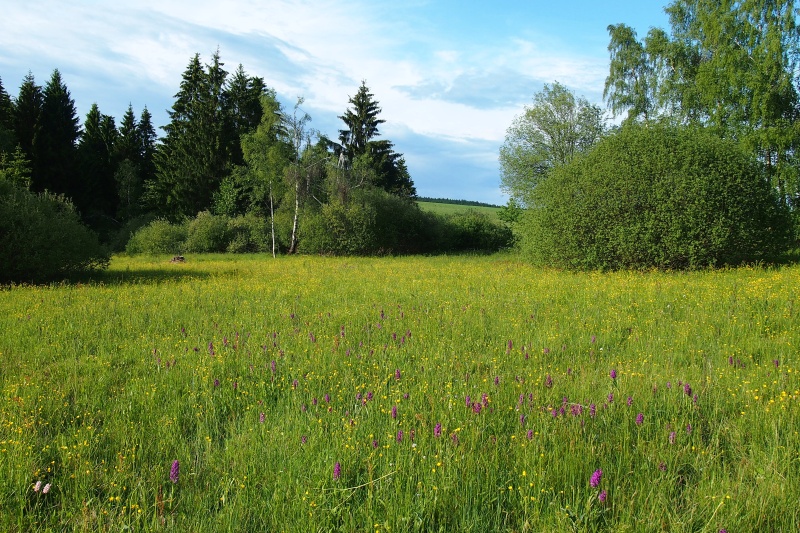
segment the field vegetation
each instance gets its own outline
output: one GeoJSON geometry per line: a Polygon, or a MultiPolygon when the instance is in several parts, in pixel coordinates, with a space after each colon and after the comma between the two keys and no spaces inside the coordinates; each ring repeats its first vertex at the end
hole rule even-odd
{"type": "Polygon", "coordinates": [[[196,255],[181,264],[169,264],[164,257],[114,257],[109,269],[82,283],[7,287],[0,294],[0,489],[0,529],[7,531],[570,531],[790,531],[800,526],[800,371],[797,297],[800,278],[799,267],[664,273],[568,273],[531,267],[511,256],[362,258],[196,255]]]}

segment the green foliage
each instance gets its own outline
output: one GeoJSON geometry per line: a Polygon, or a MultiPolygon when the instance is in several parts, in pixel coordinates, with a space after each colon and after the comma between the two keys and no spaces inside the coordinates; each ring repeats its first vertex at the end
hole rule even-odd
{"type": "Polygon", "coordinates": [[[151,255],[162,254],[178,254],[183,251],[183,247],[187,237],[188,232],[185,225],[173,225],[169,221],[162,219],[157,219],[142,228],[132,235],[126,246],[126,252],[133,254],[147,254],[151,255]]]}
{"type": "Polygon", "coordinates": [[[242,216],[231,218],[228,221],[226,251],[230,253],[246,253],[265,252],[270,249],[270,227],[267,221],[263,218],[251,213],[242,216]]]}
{"type": "Polygon", "coordinates": [[[206,211],[200,213],[193,219],[186,223],[186,239],[183,245],[183,252],[188,253],[198,253],[223,252],[227,250],[229,241],[228,229],[229,219],[225,216],[216,216],[206,211]]]}
{"type": "Polygon", "coordinates": [[[527,214],[523,223],[523,249],[536,263],[576,269],[693,269],[776,259],[788,247],[790,235],[788,213],[780,207],[760,165],[739,146],[700,129],[650,124],[627,126],[603,141],[589,154],[556,171],[534,191],[534,206],[527,214]]]}
{"type": "Polygon", "coordinates": [[[554,168],[568,163],[577,155],[588,151],[602,135],[605,128],[600,107],[590,104],[583,98],[578,98],[563,85],[555,83],[551,86],[545,85],[543,90],[534,96],[534,105],[526,107],[524,113],[516,118],[507,131],[505,141],[500,150],[501,184],[503,190],[522,204],[527,205],[532,191],[554,168]]]}
{"type": "Polygon", "coordinates": [[[513,244],[513,235],[509,227],[495,221],[494,217],[474,210],[468,210],[463,212],[450,215],[445,218],[446,228],[446,234],[445,249],[451,251],[470,251],[493,252],[509,247],[513,244]]]}
{"type": "Polygon", "coordinates": [[[108,267],[109,253],[99,244],[97,236],[82,224],[72,204],[62,196],[46,193],[36,194],[0,179],[0,282],[37,282],[61,279],[76,274],[101,269],[108,267]]]}

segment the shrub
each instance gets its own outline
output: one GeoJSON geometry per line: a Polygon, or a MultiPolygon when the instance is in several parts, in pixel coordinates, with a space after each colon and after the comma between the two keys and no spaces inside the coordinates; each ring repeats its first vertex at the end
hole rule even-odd
{"type": "Polygon", "coordinates": [[[161,219],[153,221],[149,224],[138,231],[130,238],[126,247],[126,252],[133,254],[177,254],[182,253],[184,243],[187,237],[187,230],[185,225],[172,225],[168,221],[161,219]]]}
{"type": "Polygon", "coordinates": [[[627,126],[605,139],[589,154],[555,170],[534,189],[532,206],[522,221],[522,249],[534,262],[573,269],[693,269],[775,259],[788,248],[791,233],[788,212],[781,208],[760,164],[734,142],[721,139],[701,129],[651,124],[627,126]]]}
{"type": "Polygon", "coordinates": [[[445,219],[447,227],[446,232],[447,236],[445,246],[448,251],[475,251],[494,252],[513,245],[513,233],[508,226],[494,222],[489,215],[473,210],[466,211],[449,215],[445,219]]]}
{"type": "Polygon", "coordinates": [[[0,179],[0,282],[37,282],[57,279],[74,274],[106,268],[109,262],[109,253],[99,242],[96,234],[83,225],[72,204],[63,197],[48,193],[34,194],[23,188],[16,187],[7,181],[0,179]]]}
{"type": "Polygon", "coordinates": [[[253,214],[245,215],[229,219],[227,233],[229,239],[227,245],[227,251],[233,253],[244,253],[265,252],[271,250],[271,238],[269,221],[257,216],[253,214]]]}
{"type": "Polygon", "coordinates": [[[214,215],[207,211],[199,212],[195,218],[189,221],[186,226],[186,239],[183,245],[183,252],[190,253],[202,253],[225,252],[229,241],[228,231],[229,217],[222,215],[214,215]]]}

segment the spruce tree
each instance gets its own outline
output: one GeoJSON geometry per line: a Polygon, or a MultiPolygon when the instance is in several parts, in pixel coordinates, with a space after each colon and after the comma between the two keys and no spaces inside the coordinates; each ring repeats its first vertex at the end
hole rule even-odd
{"type": "Polygon", "coordinates": [[[155,156],[156,177],[148,183],[147,199],[153,209],[162,214],[174,218],[192,216],[211,207],[214,193],[229,170],[229,156],[226,152],[224,139],[223,88],[227,74],[217,52],[213,56],[211,64],[204,70],[200,62],[199,54],[195,55],[184,73],[179,92],[175,96],[176,100],[169,114],[171,121],[164,128],[166,135],[155,156]]]}
{"type": "Polygon", "coordinates": [[[33,145],[39,125],[39,120],[42,110],[43,100],[42,89],[36,83],[33,75],[30,71],[25,77],[20,87],[18,95],[14,103],[14,128],[16,135],[16,139],[19,144],[26,159],[33,165],[34,155],[33,145]]]}
{"type": "Polygon", "coordinates": [[[71,199],[79,190],[76,175],[76,143],[80,136],[80,127],[74,102],[59,72],[56,68],[43,91],[42,109],[39,119],[39,126],[33,141],[33,164],[32,189],[38,191],[47,189],[53,192],[62,193],[71,199]]]}
{"type": "Polygon", "coordinates": [[[100,113],[97,104],[93,104],[85,120],[83,134],[78,145],[79,172],[80,178],[75,194],[74,201],[86,221],[95,228],[107,227],[110,221],[115,220],[117,204],[117,194],[114,176],[117,165],[114,146],[117,138],[117,133],[114,118],[100,113]]]}
{"type": "Polygon", "coordinates": [[[411,198],[416,197],[416,191],[402,155],[395,152],[393,143],[387,140],[373,140],[380,135],[378,127],[385,120],[377,118],[382,110],[363,80],[357,94],[348,100],[352,106],[339,118],[345,122],[347,128],[339,131],[340,144],[334,147],[341,168],[350,169],[357,168],[360,173],[367,172],[368,177],[356,178],[356,183],[368,179],[372,184],[400,197],[411,198]]]}
{"type": "Polygon", "coordinates": [[[223,96],[224,106],[224,114],[226,118],[225,145],[230,157],[231,165],[244,165],[244,160],[241,148],[241,139],[243,135],[253,133],[260,123],[262,114],[261,99],[267,92],[267,88],[262,78],[248,76],[241,63],[234,74],[226,84],[223,96]]]}
{"type": "Polygon", "coordinates": [[[0,154],[5,153],[10,153],[14,152],[17,144],[16,137],[14,130],[14,111],[12,102],[10,97],[3,86],[1,77],[0,80],[0,154]]]}

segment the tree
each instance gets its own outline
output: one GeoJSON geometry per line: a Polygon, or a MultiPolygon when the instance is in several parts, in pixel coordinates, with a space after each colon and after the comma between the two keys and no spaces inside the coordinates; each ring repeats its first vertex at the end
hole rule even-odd
{"type": "Polygon", "coordinates": [[[226,121],[226,137],[227,149],[231,155],[231,165],[244,165],[244,159],[241,148],[241,139],[242,135],[253,132],[258,126],[262,117],[261,97],[268,91],[263,78],[247,76],[241,63],[231,78],[226,84],[223,96],[223,104],[226,121]]]}
{"type": "Polygon", "coordinates": [[[74,202],[90,225],[95,228],[107,225],[108,221],[115,221],[118,202],[117,189],[114,176],[118,165],[115,148],[118,135],[114,118],[100,113],[97,104],[93,104],[86,117],[82,135],[77,147],[80,177],[80,188],[75,190],[74,202]]]}
{"type": "Polygon", "coordinates": [[[0,80],[0,154],[13,152],[17,145],[16,136],[14,130],[14,108],[10,97],[3,86],[1,78],[0,80]]]}
{"type": "Polygon", "coordinates": [[[797,126],[800,41],[794,0],[778,2],[763,0],[713,2],[702,0],[675,0],[666,8],[671,28],[670,35],[661,29],[652,29],[642,43],[637,41],[634,32],[625,25],[609,26],[611,62],[605,94],[609,106],[616,115],[627,111],[630,120],[646,120],[666,116],[680,123],[703,124],[721,136],[743,141],[764,161],[771,180],[785,203],[800,199],[800,189],[789,189],[787,182],[797,171],[792,160],[800,141],[800,131],[797,126]]]}
{"type": "Polygon", "coordinates": [[[18,96],[14,103],[14,129],[16,133],[16,138],[26,158],[32,165],[35,156],[33,146],[39,127],[39,121],[42,110],[43,101],[42,88],[35,83],[34,75],[29,72],[24,78],[19,90],[18,96]]]}
{"type": "Polygon", "coordinates": [[[587,152],[600,138],[604,131],[604,121],[599,107],[588,103],[584,98],[577,98],[564,86],[556,82],[551,86],[546,84],[542,91],[535,95],[533,105],[525,108],[524,113],[516,118],[507,131],[505,141],[500,150],[501,184],[504,191],[521,204],[529,206],[531,192],[554,168],[570,163],[577,154],[587,152]]]}
{"type": "Polygon", "coordinates": [[[35,136],[33,140],[33,164],[32,189],[36,191],[49,190],[53,192],[62,193],[71,198],[80,193],[76,170],[76,143],[81,134],[80,125],[74,101],[61,77],[60,73],[56,68],[43,91],[42,107],[35,136]]]}
{"type": "Polygon", "coordinates": [[[276,241],[274,221],[276,205],[283,196],[281,188],[284,171],[292,159],[292,145],[286,141],[287,136],[280,105],[273,91],[269,91],[262,96],[262,114],[260,123],[254,132],[243,136],[241,145],[245,161],[251,173],[266,187],[268,196],[268,207],[271,224],[272,255],[276,255],[276,241]]]}
{"type": "Polygon", "coordinates": [[[386,121],[378,118],[381,109],[363,80],[355,96],[349,99],[350,106],[340,118],[345,122],[346,128],[339,131],[339,144],[333,144],[334,152],[338,160],[338,167],[349,172],[340,173],[337,189],[342,196],[346,196],[346,189],[350,187],[358,187],[366,183],[370,183],[398,196],[410,199],[416,197],[416,191],[402,155],[395,152],[393,143],[387,140],[373,140],[380,135],[378,127],[386,121]]]}
{"type": "Polygon", "coordinates": [[[198,53],[193,57],[184,73],[180,88],[172,109],[169,113],[171,122],[163,128],[167,134],[155,156],[156,179],[149,183],[148,197],[151,207],[165,215],[174,218],[192,216],[211,207],[214,193],[225,175],[230,171],[229,154],[225,152],[223,98],[223,90],[226,74],[217,51],[212,58],[212,63],[204,70],[198,53]]]}

